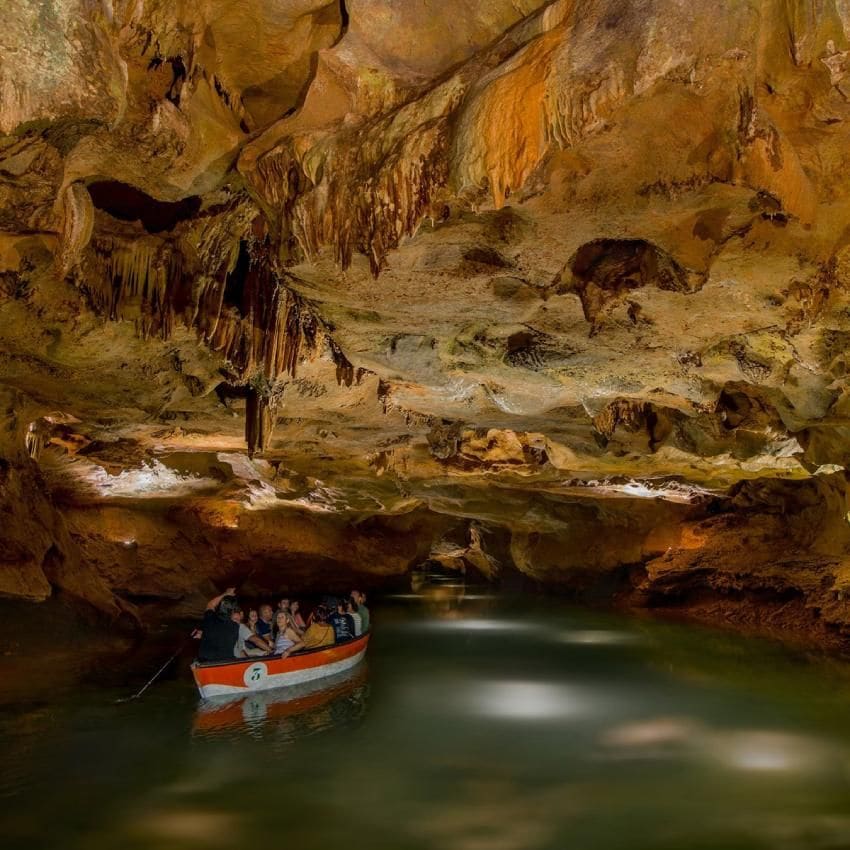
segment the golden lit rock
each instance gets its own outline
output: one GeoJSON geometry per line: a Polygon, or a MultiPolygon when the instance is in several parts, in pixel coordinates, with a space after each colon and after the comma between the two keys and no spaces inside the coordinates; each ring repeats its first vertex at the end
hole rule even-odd
{"type": "Polygon", "coordinates": [[[648,604],[684,604],[702,587],[724,600],[756,591],[800,598],[811,617],[843,626],[842,572],[850,543],[845,533],[850,321],[847,150],[850,11],[843,1],[716,4],[446,0],[439,15],[423,0],[291,0],[220,2],[27,0],[0,11],[0,381],[3,429],[0,504],[11,518],[0,533],[0,593],[38,599],[60,588],[116,615],[146,596],[191,600],[215,583],[241,579],[259,588],[321,584],[355,574],[382,580],[427,560],[493,577],[516,569],[543,582],[574,587],[617,574],[624,594],[648,604]]]}

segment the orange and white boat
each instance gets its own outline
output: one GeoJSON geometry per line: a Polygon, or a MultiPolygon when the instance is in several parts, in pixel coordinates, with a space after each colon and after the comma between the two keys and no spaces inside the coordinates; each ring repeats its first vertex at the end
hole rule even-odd
{"type": "Polygon", "coordinates": [[[281,655],[221,662],[195,662],[192,666],[193,677],[203,699],[237,695],[300,684],[335,675],[352,668],[363,659],[370,637],[368,633],[353,640],[340,644],[296,653],[285,658],[281,655]]]}
{"type": "Polygon", "coordinates": [[[256,691],[231,697],[202,700],[198,703],[192,732],[199,735],[226,733],[233,729],[273,721],[291,721],[305,725],[293,727],[292,732],[299,738],[334,726],[337,722],[345,722],[358,713],[364,711],[367,693],[364,687],[368,680],[366,663],[337,675],[301,685],[265,691],[256,691]],[[347,698],[346,711],[338,713],[329,710],[328,706],[343,697],[347,698]]]}

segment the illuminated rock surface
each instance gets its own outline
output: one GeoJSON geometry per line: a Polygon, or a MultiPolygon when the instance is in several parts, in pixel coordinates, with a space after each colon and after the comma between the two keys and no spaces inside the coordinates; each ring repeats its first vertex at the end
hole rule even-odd
{"type": "Polygon", "coordinates": [[[176,2],[108,0],[25,0],[0,8],[0,133],[0,593],[39,600],[58,587],[114,615],[149,597],[194,603],[216,583],[234,580],[259,590],[398,576],[428,558],[495,576],[515,569],[545,584],[585,587],[619,575],[621,594],[638,603],[682,605],[700,616],[811,630],[826,641],[850,622],[846,468],[850,461],[847,346],[850,341],[850,146],[850,5],[845,0],[689,3],[672,0],[517,0],[424,2],[289,0],[176,2]]]}

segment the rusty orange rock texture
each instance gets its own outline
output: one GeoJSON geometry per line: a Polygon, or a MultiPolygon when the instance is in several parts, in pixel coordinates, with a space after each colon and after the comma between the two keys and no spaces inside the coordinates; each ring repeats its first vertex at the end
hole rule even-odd
{"type": "Polygon", "coordinates": [[[427,561],[496,578],[517,571],[539,583],[577,591],[602,582],[630,603],[683,609],[713,621],[725,616],[840,638],[847,624],[848,345],[850,341],[850,101],[850,5],[844,0],[686,3],[674,0],[444,0],[291,0],[22,0],[0,7],[0,579],[0,594],[37,601],[60,590],[114,617],[138,618],[137,605],[155,597],[189,609],[218,583],[239,579],[252,589],[318,587],[357,576],[377,584],[427,561]]]}

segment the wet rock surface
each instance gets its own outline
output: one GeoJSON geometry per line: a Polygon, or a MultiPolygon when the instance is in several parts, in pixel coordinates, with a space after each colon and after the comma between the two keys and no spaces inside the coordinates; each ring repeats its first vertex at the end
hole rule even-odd
{"type": "Polygon", "coordinates": [[[845,2],[690,5],[669,0],[452,3],[438,16],[426,2],[291,0],[187,3],[24,0],[0,12],[0,594],[36,600],[59,590],[132,621],[138,602],[161,597],[189,607],[219,583],[238,579],[257,590],[388,579],[428,559],[495,577],[517,570],[546,586],[611,588],[635,604],[683,608],[706,618],[779,623],[841,642],[846,611],[848,418],[846,349],[850,336],[847,146],[850,10],[845,2]]]}

